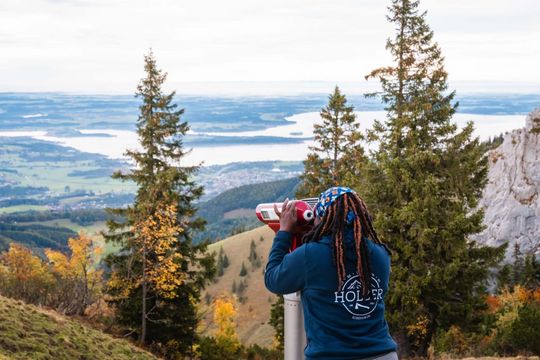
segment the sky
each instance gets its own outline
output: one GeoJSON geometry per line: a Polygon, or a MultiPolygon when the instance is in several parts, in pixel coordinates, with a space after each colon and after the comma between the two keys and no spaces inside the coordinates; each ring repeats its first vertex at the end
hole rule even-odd
{"type": "MultiPolygon", "coordinates": [[[[0,91],[53,91],[95,93],[133,93],[138,81],[143,75],[143,55],[152,47],[160,67],[169,73],[167,85],[183,93],[196,92],[247,91],[255,86],[273,92],[295,90],[324,89],[330,84],[345,84],[351,88],[375,86],[364,81],[364,76],[373,69],[391,63],[385,47],[386,39],[394,34],[392,27],[386,20],[388,0],[158,0],[0,0],[0,91]]],[[[428,11],[427,19],[443,52],[451,83],[487,90],[493,83],[502,88],[536,91],[540,82],[540,0],[421,0],[421,8],[428,11]]]]}

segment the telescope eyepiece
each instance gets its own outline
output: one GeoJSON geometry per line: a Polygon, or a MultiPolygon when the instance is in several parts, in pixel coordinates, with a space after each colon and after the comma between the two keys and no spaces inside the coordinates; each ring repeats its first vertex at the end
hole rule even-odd
{"type": "Polygon", "coordinates": [[[309,210],[305,211],[303,213],[304,220],[307,222],[311,222],[314,218],[314,214],[313,211],[309,210]]]}

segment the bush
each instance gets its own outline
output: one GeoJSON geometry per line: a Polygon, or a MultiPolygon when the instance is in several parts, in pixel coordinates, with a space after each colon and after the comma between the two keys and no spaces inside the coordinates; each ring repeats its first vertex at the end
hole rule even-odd
{"type": "Polygon", "coordinates": [[[246,348],[242,346],[235,351],[231,351],[230,348],[220,345],[218,341],[213,337],[202,337],[199,343],[198,354],[198,358],[206,360],[239,360],[243,359],[246,360],[278,360],[283,359],[283,352],[275,349],[264,348],[254,344],[246,348]]]}
{"type": "Polygon", "coordinates": [[[490,295],[486,297],[487,310],[483,315],[483,322],[477,327],[476,332],[464,332],[461,328],[454,326],[445,331],[438,332],[431,343],[430,352],[436,357],[443,355],[454,357],[516,355],[527,355],[531,354],[540,355],[540,289],[529,289],[519,285],[512,288],[504,288],[499,295],[490,295]]]}
{"type": "Polygon", "coordinates": [[[245,349],[245,355],[247,360],[278,360],[283,359],[284,355],[283,352],[276,349],[263,348],[258,345],[254,344],[245,349]]]}
{"type": "Polygon", "coordinates": [[[540,304],[536,302],[528,302],[519,308],[517,313],[517,317],[504,328],[500,329],[494,340],[496,348],[504,353],[517,353],[525,351],[530,352],[536,355],[540,355],[540,304]]]}
{"type": "Polygon", "coordinates": [[[231,347],[221,345],[214,337],[201,337],[199,344],[199,355],[200,359],[209,360],[236,360],[241,359],[243,349],[240,347],[233,351],[231,347]]]}
{"type": "Polygon", "coordinates": [[[470,345],[466,335],[462,331],[459,327],[455,326],[451,326],[447,331],[443,331],[438,334],[435,338],[433,342],[433,348],[436,354],[447,354],[453,356],[464,356],[469,351],[470,345]]]}

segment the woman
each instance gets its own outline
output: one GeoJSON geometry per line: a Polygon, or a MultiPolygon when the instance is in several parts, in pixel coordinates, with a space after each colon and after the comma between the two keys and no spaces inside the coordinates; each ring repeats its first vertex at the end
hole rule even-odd
{"type": "Polygon", "coordinates": [[[301,291],[307,343],[304,353],[306,359],[397,359],[396,344],[390,335],[384,316],[384,298],[387,292],[390,268],[390,251],[378,238],[365,204],[355,192],[346,187],[333,187],[321,194],[315,209],[315,223],[313,229],[303,237],[304,244],[289,254],[291,233],[296,223],[296,211],[294,202],[285,201],[281,210],[275,209],[280,219],[280,231],[276,234],[265,272],[265,285],[271,291],[280,295],[301,291]]]}

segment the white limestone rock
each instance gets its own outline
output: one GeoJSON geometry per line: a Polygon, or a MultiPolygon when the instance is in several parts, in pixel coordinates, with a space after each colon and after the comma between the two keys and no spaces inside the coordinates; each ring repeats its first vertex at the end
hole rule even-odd
{"type": "Polygon", "coordinates": [[[497,148],[489,152],[489,167],[488,182],[479,205],[485,209],[485,217],[484,222],[486,229],[472,238],[478,242],[495,247],[508,241],[506,260],[510,262],[515,244],[519,244],[521,251],[525,254],[535,254],[536,258],[540,258],[540,109],[536,109],[526,118],[526,127],[507,133],[504,137],[504,142],[497,148]]]}

